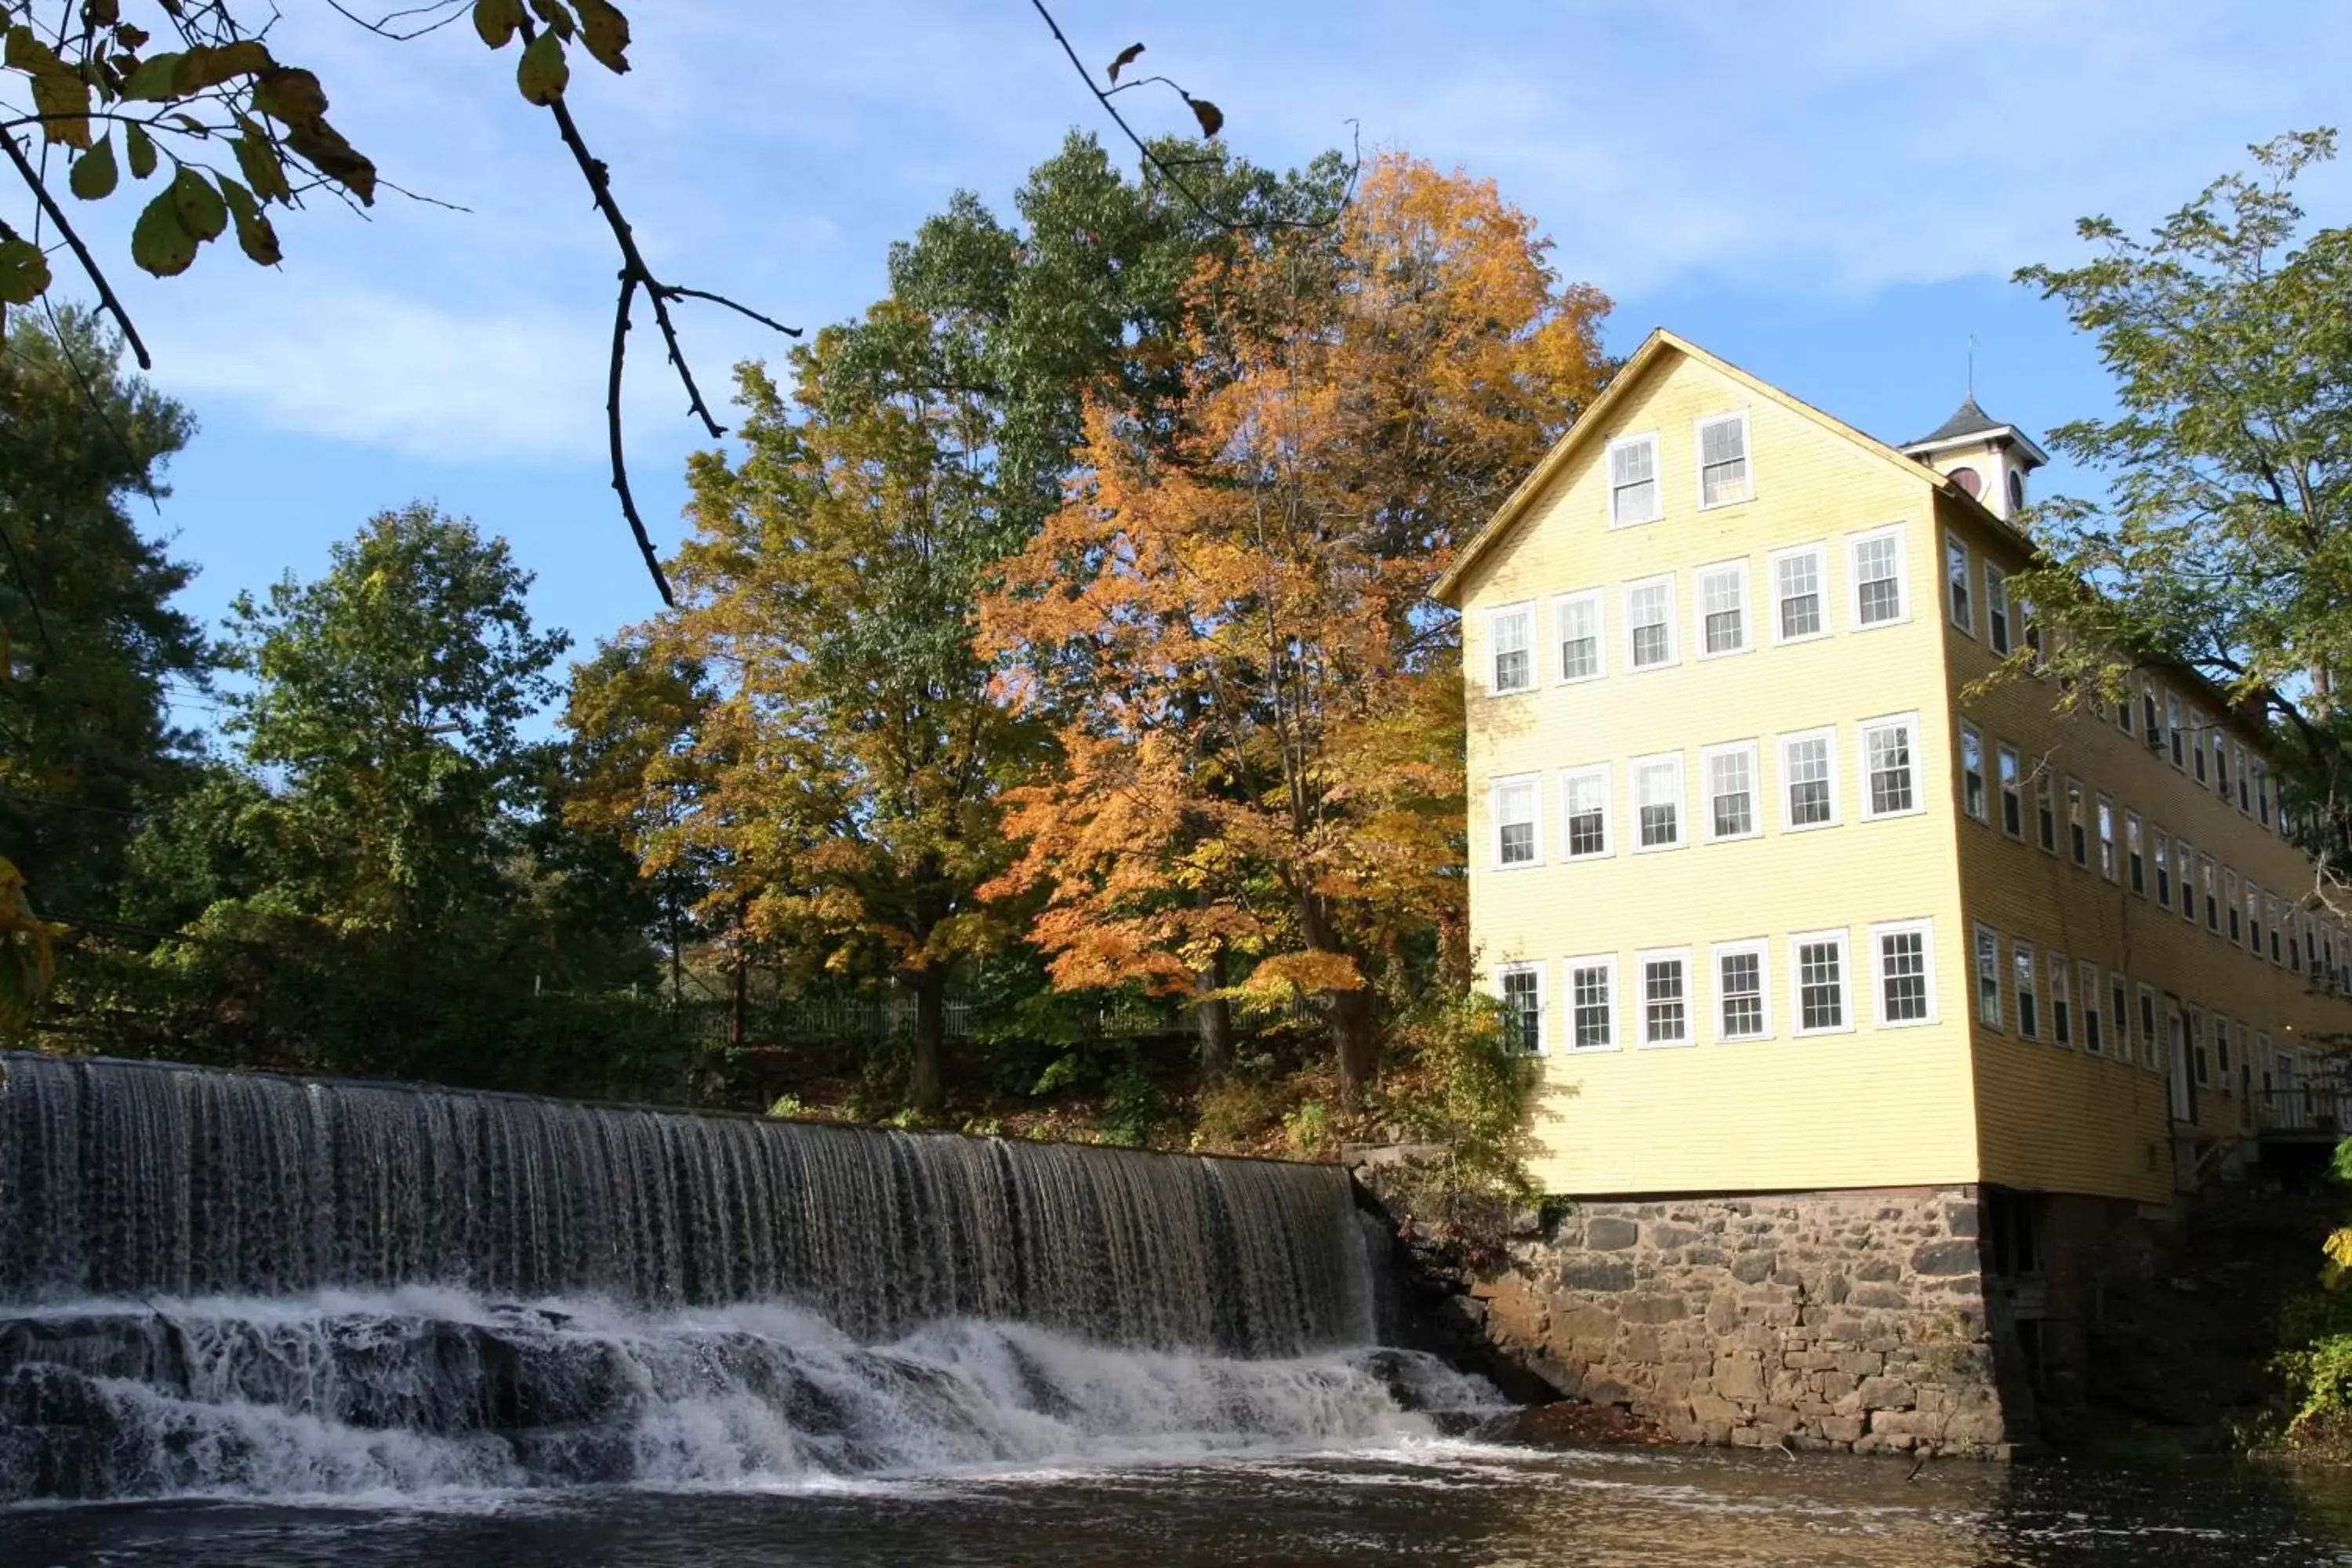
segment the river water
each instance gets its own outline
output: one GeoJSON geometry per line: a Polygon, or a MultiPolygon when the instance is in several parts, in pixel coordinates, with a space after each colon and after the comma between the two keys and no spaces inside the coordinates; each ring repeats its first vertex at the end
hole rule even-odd
{"type": "Polygon", "coordinates": [[[445,1495],[425,1505],[386,1500],[310,1507],[213,1502],[46,1506],[0,1512],[0,1568],[82,1564],[435,1564],[438,1568],[583,1568],[583,1564],[973,1565],[1402,1564],[1577,1565],[1969,1568],[2260,1568],[2263,1565],[2352,1563],[2352,1485],[2219,1468],[2116,1470],[2055,1464],[2009,1468],[1964,1463],[1930,1465],[1915,1478],[1903,1461],[1639,1448],[1537,1453],[1429,1439],[1361,1449],[1228,1457],[1208,1462],[994,1471],[807,1486],[445,1495]]]}

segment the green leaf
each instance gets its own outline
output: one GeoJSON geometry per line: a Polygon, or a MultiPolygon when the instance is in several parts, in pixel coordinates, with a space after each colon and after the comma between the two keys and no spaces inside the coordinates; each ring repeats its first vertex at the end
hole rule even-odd
{"type": "Polygon", "coordinates": [[[562,39],[568,41],[573,37],[575,28],[572,16],[561,0],[530,0],[531,7],[553,33],[562,39]]]}
{"type": "Polygon", "coordinates": [[[167,193],[173,202],[183,228],[198,242],[213,240],[225,231],[228,216],[221,195],[201,173],[192,167],[182,165],[167,193]]]}
{"type": "Polygon", "coordinates": [[[252,190],[264,201],[291,202],[291,191],[279,155],[268,142],[257,134],[250,132],[236,137],[232,144],[239,166],[252,190]]]}
{"type": "Polygon", "coordinates": [[[100,139],[72,164],[68,178],[69,188],[76,196],[83,200],[99,200],[112,193],[118,183],[119,174],[110,136],[100,139]]]}
{"type": "Polygon", "coordinates": [[[331,126],[322,120],[311,123],[290,126],[284,140],[288,149],[307,161],[323,175],[345,186],[365,205],[372,205],[378,174],[372,161],[358,153],[331,126]]]}
{"type": "Polygon", "coordinates": [[[625,73],[630,67],[625,54],[631,41],[630,27],[626,16],[609,0],[576,0],[585,47],[597,61],[614,73],[625,73]]]}
{"type": "Polygon", "coordinates": [[[235,221],[239,246],[249,258],[260,266],[276,266],[283,256],[274,228],[250,190],[236,180],[223,176],[220,188],[235,221]]]}
{"type": "Polygon", "coordinates": [[[14,234],[0,238],[0,303],[21,305],[31,303],[50,287],[51,274],[46,256],[37,245],[14,234]]]}
{"type": "Polygon", "coordinates": [[[184,227],[175,196],[175,184],[158,193],[143,208],[131,234],[131,254],[135,264],[158,278],[176,276],[192,265],[199,242],[184,227]]]}
{"type": "Polygon", "coordinates": [[[30,74],[68,69],[56,53],[27,26],[16,26],[7,29],[4,45],[0,45],[0,65],[30,74]]]}
{"type": "Polygon", "coordinates": [[[126,100],[159,103],[172,100],[176,95],[175,81],[183,55],[177,52],[165,52],[142,59],[124,85],[121,94],[126,100]]]}
{"type": "Polygon", "coordinates": [[[473,18],[478,33],[488,47],[495,50],[504,47],[512,38],[524,19],[523,0],[475,0],[473,18]]]}
{"type": "Polygon", "coordinates": [[[252,99],[256,107],[291,127],[320,121],[330,105],[315,74],[297,68],[278,68],[262,73],[257,82],[252,99]]]}
{"type": "Polygon", "coordinates": [[[152,140],[141,126],[134,123],[125,126],[126,154],[131,172],[135,179],[143,180],[153,174],[157,165],[157,153],[152,140]]]}
{"type": "Polygon", "coordinates": [[[177,96],[192,96],[241,76],[257,75],[271,70],[276,64],[267,47],[255,39],[244,39],[224,46],[198,46],[182,55],[173,79],[177,96]]]}
{"type": "Polygon", "coordinates": [[[37,112],[41,115],[46,141],[78,148],[90,146],[89,90],[88,84],[68,68],[37,70],[29,79],[32,100],[37,112]]]}
{"type": "Polygon", "coordinates": [[[568,83],[569,69],[562,44],[552,33],[541,33],[526,47],[518,67],[518,84],[523,98],[533,105],[547,106],[561,98],[568,83]]]}

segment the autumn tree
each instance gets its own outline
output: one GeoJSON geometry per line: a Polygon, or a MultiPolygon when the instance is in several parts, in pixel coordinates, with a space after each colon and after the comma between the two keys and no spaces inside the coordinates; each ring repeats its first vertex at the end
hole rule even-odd
{"type": "Polygon", "coordinates": [[[1596,336],[1607,302],[1591,289],[1559,285],[1530,221],[1485,184],[1391,155],[1368,169],[1358,201],[1330,231],[1276,234],[1200,269],[1189,287],[1180,405],[1163,434],[1100,395],[1087,408],[1082,472],[1066,503],[1015,558],[982,606],[984,647],[1021,664],[1020,700],[1055,720],[1063,763],[1051,778],[1013,792],[1012,826],[1026,852],[992,892],[1042,889],[1048,900],[1032,932],[1068,989],[1139,984],[1180,993],[1228,956],[1241,962],[1235,994],[1304,997],[1329,1024],[1344,1103],[1357,1107],[1377,1071],[1378,984],[1412,933],[1459,919],[1463,826],[1457,633],[1425,593],[1448,559],[1598,389],[1608,367],[1596,336]]]}
{"type": "Polygon", "coordinates": [[[2079,233],[2101,253],[2075,268],[2028,267],[2018,277],[2063,305],[2074,325],[2093,337],[2116,384],[2116,415],[2070,421],[2049,433],[2053,447],[2112,479],[2105,498],[2056,497],[2033,509],[2030,528],[2044,560],[2013,583],[2056,630],[2052,658],[2079,692],[2116,698],[2133,666],[2147,659],[2181,659],[2284,727],[2294,792],[2328,819],[2322,849],[2341,873],[2352,837],[2352,777],[2345,744],[2352,731],[2343,679],[2352,666],[2352,227],[2306,228],[2293,189],[2298,176],[2336,152],[2333,132],[2288,134],[2253,149],[2253,168],[2216,180],[2143,240],[2106,217],[2084,219],[2079,233]]]}
{"type": "Polygon", "coordinates": [[[739,373],[745,451],[739,461],[706,453],[692,467],[694,534],[674,561],[681,604],[645,631],[655,658],[708,670],[712,690],[685,743],[646,773],[659,803],[641,815],[639,850],[654,871],[697,853],[726,868],[706,901],[738,902],[742,924],[761,940],[815,950],[835,973],[889,975],[916,1003],[909,1101],[927,1113],[944,1104],[946,987],[957,965],[1013,934],[975,892],[1007,863],[998,796],[1032,764],[1040,733],[991,694],[991,668],[973,652],[972,605],[977,575],[1009,547],[983,456],[995,425],[976,393],[948,394],[942,366],[918,363],[939,341],[892,301],[870,311],[856,334],[832,328],[793,358],[791,399],[756,365],[739,373]],[[842,354],[853,341],[900,355],[887,395],[873,396],[870,375],[836,397],[842,354]]]}

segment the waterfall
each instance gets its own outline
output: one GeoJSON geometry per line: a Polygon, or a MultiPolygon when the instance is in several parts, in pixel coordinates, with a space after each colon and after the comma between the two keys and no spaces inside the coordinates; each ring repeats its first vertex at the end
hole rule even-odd
{"type": "Polygon", "coordinates": [[[1337,1168],[801,1123],[142,1063],[0,1055],[0,1499],[216,1493],[275,1496],[633,1481],[714,1484],[1394,1436],[1427,1428],[1412,1406],[1476,1406],[1487,1391],[1411,1353],[1375,1349],[1372,1268],[1346,1176],[1337,1168]]]}

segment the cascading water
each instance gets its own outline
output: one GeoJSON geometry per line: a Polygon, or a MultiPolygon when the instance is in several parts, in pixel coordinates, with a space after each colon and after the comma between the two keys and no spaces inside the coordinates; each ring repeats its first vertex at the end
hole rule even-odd
{"type": "Polygon", "coordinates": [[[0,1068],[0,1499],[221,1493],[275,1496],[635,1481],[721,1484],[1368,1439],[1428,1430],[1423,1410],[1479,1407],[1492,1393],[1418,1354],[1374,1348],[1373,1269],[1338,1169],[591,1106],[520,1097],[6,1054],[0,1068]]]}

